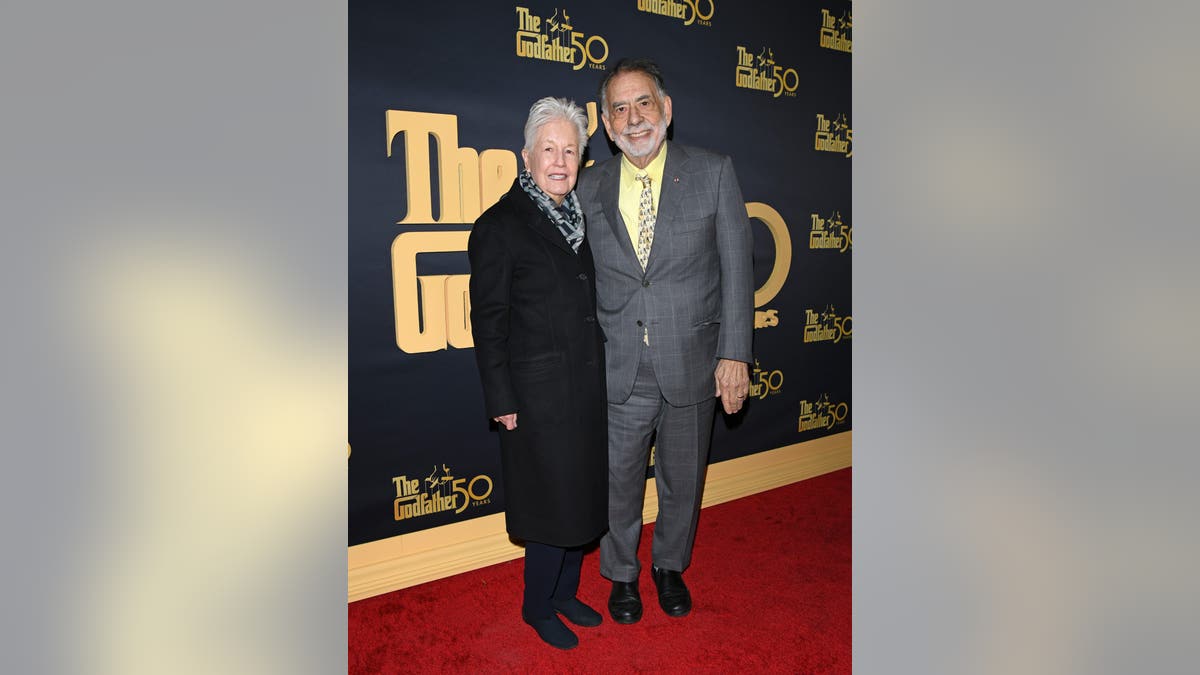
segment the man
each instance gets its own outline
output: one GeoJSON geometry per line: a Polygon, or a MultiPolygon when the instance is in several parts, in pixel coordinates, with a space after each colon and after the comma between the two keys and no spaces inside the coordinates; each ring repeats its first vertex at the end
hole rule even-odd
{"type": "Polygon", "coordinates": [[[609,531],[601,541],[601,574],[613,582],[608,607],[615,622],[632,624],[642,618],[637,550],[641,529],[646,469],[652,436],[656,432],[655,476],[659,507],[652,548],[652,575],[661,608],[670,616],[685,616],[693,602],[681,575],[690,562],[707,464],[716,395],[727,415],[739,412],[748,393],[753,321],[752,236],[740,189],[729,157],[666,141],[673,108],[658,67],[653,61],[624,59],[616,63],[603,79],[599,91],[603,126],[622,154],[584,171],[577,189],[587,221],[587,234],[595,257],[598,319],[606,335],[609,435],[609,531]]]}

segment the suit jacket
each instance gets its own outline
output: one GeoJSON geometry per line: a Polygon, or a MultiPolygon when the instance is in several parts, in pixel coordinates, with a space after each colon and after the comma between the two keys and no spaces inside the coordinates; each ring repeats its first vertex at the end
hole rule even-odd
{"type": "Polygon", "coordinates": [[[646,270],[642,271],[619,209],[620,155],[584,170],[577,189],[587,221],[587,233],[595,257],[598,318],[606,336],[608,401],[622,403],[631,395],[643,344],[643,326],[647,327],[655,371],[663,396],[674,406],[695,404],[714,395],[714,371],[718,357],[751,363],[753,326],[753,239],[742,195],[730,158],[704,150],[668,142],[653,242],[646,270]]]}
{"type": "Polygon", "coordinates": [[[586,238],[577,255],[559,231],[515,180],[509,192],[477,219],[469,238],[471,324],[488,417],[518,412],[517,427],[511,431],[499,429],[507,531],[517,538],[566,547],[590,543],[607,529],[607,428],[603,336],[596,319],[593,260],[586,238]]]}

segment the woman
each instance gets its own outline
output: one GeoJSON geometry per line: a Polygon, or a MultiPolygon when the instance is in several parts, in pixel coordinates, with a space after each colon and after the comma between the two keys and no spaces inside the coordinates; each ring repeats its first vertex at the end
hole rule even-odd
{"type": "Polygon", "coordinates": [[[524,169],[504,196],[476,220],[469,239],[471,322],[487,413],[499,426],[508,533],[526,544],[522,617],[546,643],[565,650],[578,645],[578,638],[556,615],[582,626],[599,626],[602,616],[577,598],[583,546],[597,540],[607,528],[607,449],[604,338],[595,317],[594,264],[574,186],[587,140],[586,113],[571,100],[547,97],[533,103],[525,126],[524,169]]]}

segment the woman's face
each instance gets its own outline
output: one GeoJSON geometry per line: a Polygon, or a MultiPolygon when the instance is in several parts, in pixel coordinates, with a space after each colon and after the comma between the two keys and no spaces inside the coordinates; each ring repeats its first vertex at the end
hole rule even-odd
{"type": "Polygon", "coordinates": [[[522,157],[536,185],[551,197],[557,204],[561,204],[566,195],[573,189],[576,182],[579,164],[578,134],[573,123],[561,118],[555,118],[541,125],[532,148],[522,150],[522,157]]]}

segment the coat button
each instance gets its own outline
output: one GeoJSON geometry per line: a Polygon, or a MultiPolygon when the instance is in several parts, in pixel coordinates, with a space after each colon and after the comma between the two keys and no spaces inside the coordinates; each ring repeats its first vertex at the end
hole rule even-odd
{"type": "Polygon", "coordinates": [[[581,273],[577,276],[579,280],[587,280],[588,278],[587,274],[585,273],[581,273]]]}
{"type": "Polygon", "coordinates": [[[649,287],[651,284],[652,283],[648,280],[643,280],[642,284],[644,288],[645,287],[649,287]]]}
{"type": "Polygon", "coordinates": [[[585,317],[585,322],[595,322],[595,317],[590,315],[586,316],[585,317]]]}
{"type": "Polygon", "coordinates": [[[641,320],[637,320],[636,324],[640,327],[643,326],[643,322],[641,320]]]}

